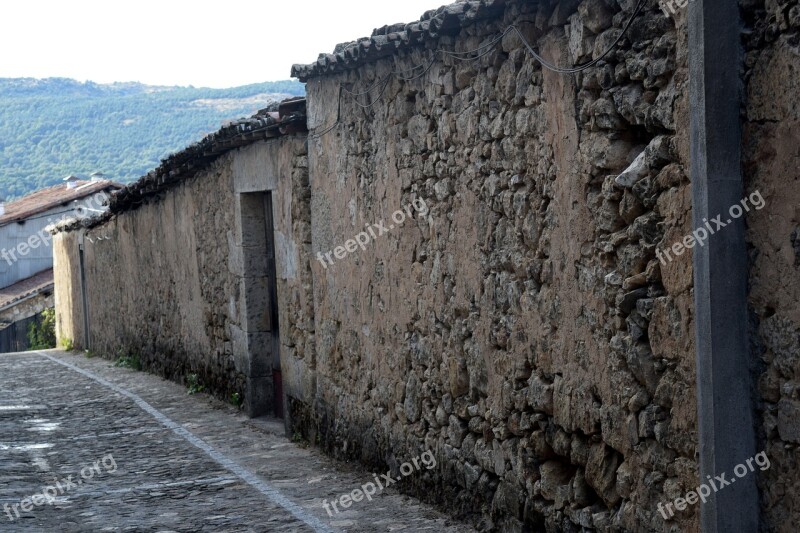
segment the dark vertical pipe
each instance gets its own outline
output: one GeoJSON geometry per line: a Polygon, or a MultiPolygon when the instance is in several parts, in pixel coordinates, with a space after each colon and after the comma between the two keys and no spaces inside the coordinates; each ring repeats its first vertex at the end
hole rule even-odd
{"type": "Polygon", "coordinates": [[[85,270],[85,259],[84,244],[79,242],[79,263],[81,287],[81,291],[83,314],[84,337],[83,350],[90,350],[89,314],[88,316],[88,303],[85,270]]]}
{"type": "MultiPolygon", "coordinates": [[[[694,274],[698,420],[701,482],[707,482],[707,478],[726,473],[726,479],[736,481],[714,493],[701,508],[701,526],[703,532],[757,531],[759,520],[758,491],[754,472],[736,479],[733,468],[755,454],[755,439],[748,346],[747,293],[748,266],[746,253],[744,217],[734,220],[710,236],[704,247],[694,247],[694,274]]],[[[698,228],[719,215],[726,224],[731,217],[728,209],[742,200],[743,186],[741,167],[741,132],[740,113],[742,101],[740,22],[737,0],[694,0],[689,3],[690,128],[694,227],[698,228]]]]}

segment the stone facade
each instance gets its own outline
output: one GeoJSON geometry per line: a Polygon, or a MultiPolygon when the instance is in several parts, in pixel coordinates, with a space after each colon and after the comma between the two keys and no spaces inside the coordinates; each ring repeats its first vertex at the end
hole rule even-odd
{"type": "Polygon", "coordinates": [[[52,242],[54,270],[54,301],[56,320],[56,338],[59,345],[73,343],[77,349],[85,349],[86,344],[85,340],[83,302],[82,295],[82,281],[80,273],[80,247],[82,240],[80,231],[55,233],[52,242]]]}
{"type": "MultiPolygon", "coordinates": [[[[309,142],[311,176],[336,176],[337,180],[312,180],[312,240],[315,252],[333,249],[370,222],[388,220],[391,213],[421,197],[431,210],[348,259],[326,268],[313,262],[317,332],[317,415],[324,445],[340,455],[393,465],[425,449],[435,450],[443,467],[436,479],[419,479],[419,489],[464,513],[480,509],[486,524],[513,531],[525,522],[560,532],[580,527],[660,531],[697,528],[694,508],[666,523],[655,508],[697,485],[691,255],[661,266],[654,250],[691,232],[690,190],[685,167],[688,157],[686,123],[686,32],[653,7],[639,15],[621,46],[600,66],[573,77],[543,70],[513,34],[504,38],[499,50],[476,63],[444,58],[420,81],[390,81],[381,98],[366,112],[344,97],[340,129],[309,142]]],[[[396,71],[409,72],[440,48],[458,52],[475,49],[519,19],[536,22],[520,26],[535,48],[559,64],[576,64],[598,57],[615,39],[634,6],[628,2],[622,12],[588,0],[572,10],[529,3],[510,3],[499,15],[383,59],[324,72],[295,69],[308,76],[309,128],[322,128],[335,119],[338,84],[357,93],[396,71]]]]}
{"type": "MultiPolygon", "coordinates": [[[[234,140],[229,127],[200,147],[191,147],[112,200],[110,216],[56,234],[56,302],[60,335],[80,340],[83,328],[79,246],[83,246],[91,349],[107,355],[137,352],[148,368],[178,380],[193,372],[218,395],[242,392],[250,415],[286,407],[287,428],[343,458],[357,459],[381,471],[431,450],[439,467],[406,480],[403,487],[474,521],[487,530],[695,531],[699,526],[697,505],[664,519],[657,508],[698,486],[692,254],[663,254],[692,233],[686,10],[667,18],[655,3],[646,5],[607,56],[637,6],[631,1],[538,2],[475,0],[427,12],[418,23],[386,27],[294,71],[307,85],[307,124],[312,134],[264,134],[258,119],[234,140]],[[514,31],[502,34],[513,23],[541,55],[562,66],[603,59],[583,73],[563,74],[542,68],[514,31]],[[275,255],[276,303],[270,292],[272,247],[275,255]],[[271,204],[274,235],[266,235],[271,204]],[[355,241],[380,227],[362,247],[355,241]],[[482,54],[501,33],[495,52],[482,54]],[[483,57],[462,62],[476,49],[483,57]]],[[[795,10],[782,4],[769,7],[783,23],[762,24],[748,37],[745,166],[749,192],[760,189],[771,208],[749,212],[754,346],[763,357],[759,368],[763,439],[774,465],[762,478],[767,523],[788,532],[792,520],[800,403],[795,386],[800,323],[796,282],[800,251],[796,191],[784,192],[797,148],[788,140],[798,117],[792,102],[796,79],[783,73],[797,67],[795,10]]],[[[745,7],[746,23],[768,19],[761,7],[745,7]]]]}
{"type": "Polygon", "coordinates": [[[760,192],[765,202],[765,209],[750,212],[747,219],[751,263],[749,300],[751,307],[752,340],[760,403],[760,450],[765,450],[772,465],[760,475],[764,526],[770,531],[791,532],[800,528],[800,390],[800,253],[800,183],[797,161],[800,154],[797,138],[800,121],[797,97],[800,86],[800,48],[796,42],[800,27],[800,6],[795,2],[780,1],[749,5],[745,15],[754,27],[746,42],[745,75],[747,103],[743,145],[743,163],[748,193],[760,192]]]}
{"type": "Polygon", "coordinates": [[[66,294],[67,286],[56,279],[56,296],[60,337],[72,340],[77,347],[112,356],[130,355],[139,357],[145,367],[172,379],[181,380],[186,374],[197,373],[203,383],[226,392],[242,385],[235,372],[229,332],[230,321],[238,318],[230,309],[228,296],[235,293],[235,277],[227,270],[228,250],[219,242],[233,232],[233,198],[230,162],[223,159],[210,171],[173,189],[166,201],[149,203],[97,228],[55,236],[57,270],[70,253],[76,275],[80,277],[79,245],[83,247],[84,274],[90,338],[84,339],[82,293],[80,285],[66,294]],[[64,320],[63,305],[80,311],[79,320],[64,320]]]}
{"type": "Polygon", "coordinates": [[[264,203],[254,202],[253,193],[275,190],[281,201],[276,204],[277,264],[282,265],[280,292],[294,299],[281,307],[281,318],[289,334],[284,339],[290,356],[313,366],[313,359],[305,357],[304,343],[313,338],[313,324],[296,318],[294,306],[303,303],[303,285],[309,285],[308,275],[298,265],[307,260],[308,209],[303,210],[303,193],[295,192],[298,187],[307,191],[307,162],[304,142],[289,138],[252,145],[220,157],[209,168],[171,188],[169,192],[100,225],[76,228],[55,234],[57,337],[72,340],[76,346],[110,357],[136,356],[147,369],[179,382],[194,373],[203,385],[226,399],[236,392],[246,398],[248,411],[255,415],[271,410],[272,394],[268,322],[265,295],[258,290],[264,287],[264,203]],[[86,301],[89,317],[89,340],[85,339],[81,280],[80,247],[83,255],[86,301]],[[286,168],[295,168],[285,179],[278,179],[286,168]],[[262,242],[256,243],[260,231],[262,242]]]}

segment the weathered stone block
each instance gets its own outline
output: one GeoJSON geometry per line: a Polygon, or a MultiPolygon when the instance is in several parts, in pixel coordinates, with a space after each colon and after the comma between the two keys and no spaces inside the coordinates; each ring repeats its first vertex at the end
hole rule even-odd
{"type": "Polygon", "coordinates": [[[784,441],[800,443],[800,401],[783,398],[779,401],[778,406],[777,426],[780,437],[784,441]]]}
{"type": "Polygon", "coordinates": [[[616,476],[618,467],[622,462],[622,458],[617,452],[601,443],[591,447],[586,468],[586,480],[609,506],[613,506],[620,501],[620,497],[616,489],[616,476]]]}
{"type": "Polygon", "coordinates": [[[409,422],[413,423],[419,420],[421,412],[421,384],[415,373],[411,372],[406,383],[405,392],[404,409],[405,415],[409,422]]]}
{"type": "Polygon", "coordinates": [[[491,504],[494,510],[503,512],[517,518],[521,518],[523,509],[524,501],[522,493],[519,487],[507,482],[501,481],[498,486],[491,504]]]}
{"type": "Polygon", "coordinates": [[[450,415],[447,430],[447,434],[451,445],[456,448],[460,448],[465,437],[469,431],[467,424],[466,424],[455,416],[450,415]]]}
{"type": "Polygon", "coordinates": [[[542,497],[554,501],[554,509],[563,509],[570,497],[570,484],[574,472],[574,468],[558,461],[547,461],[541,465],[540,470],[541,483],[540,486],[542,497]]]}
{"type": "Polygon", "coordinates": [[[553,384],[544,382],[539,376],[532,375],[528,383],[528,392],[527,397],[528,403],[534,410],[549,414],[553,414],[553,384]]]}

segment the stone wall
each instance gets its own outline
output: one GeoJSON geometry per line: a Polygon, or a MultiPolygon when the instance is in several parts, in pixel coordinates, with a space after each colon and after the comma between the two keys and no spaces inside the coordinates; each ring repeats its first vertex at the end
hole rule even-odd
{"type": "MultiPolygon", "coordinates": [[[[391,213],[421,199],[430,209],[329,266],[313,261],[317,357],[315,412],[323,446],[340,455],[392,467],[428,449],[436,452],[440,469],[410,481],[409,489],[504,530],[516,530],[524,523],[562,532],[580,528],[662,531],[697,528],[696,507],[665,521],[655,508],[697,486],[691,254],[660,264],[654,250],[670,246],[691,230],[687,127],[686,92],[686,28],[682,12],[675,23],[654,6],[646,8],[608,60],[579,75],[561,75],[542,69],[513,34],[504,37],[499,51],[474,62],[439,60],[420,80],[403,82],[391,77],[381,97],[367,111],[343,97],[338,129],[309,141],[313,251],[324,253],[344,244],[368,225],[390,220],[391,213]]],[[[309,128],[321,130],[336,119],[339,83],[352,92],[362,92],[386,76],[427,62],[435,48],[465,52],[479,47],[517,21],[535,48],[561,65],[594,59],[614,41],[633,8],[633,1],[610,5],[588,0],[579,5],[508,2],[498,16],[429,38],[419,46],[402,48],[390,57],[343,68],[308,77],[309,128]]],[[[385,43],[398,28],[383,28],[372,40],[385,43]]],[[[359,97],[366,105],[377,93],[359,97]]]]}
{"type": "Polygon", "coordinates": [[[800,49],[797,38],[800,27],[800,6],[795,2],[773,2],[747,2],[744,18],[751,30],[746,41],[745,76],[747,101],[743,161],[748,195],[758,191],[766,202],[763,210],[751,210],[747,218],[751,266],[749,299],[751,307],[752,335],[760,400],[760,441],[758,451],[765,450],[772,466],[760,475],[765,526],[770,531],[796,531],[799,523],[800,490],[800,328],[800,175],[798,171],[800,116],[797,99],[800,82],[800,49]]]}
{"type": "MultiPolygon", "coordinates": [[[[633,0],[539,2],[472,0],[426,13],[418,23],[380,28],[371,38],[338,46],[335,53],[297,71],[308,81],[308,127],[326,134],[253,141],[267,119],[262,114],[241,137],[226,137],[237,125],[175,159],[178,175],[207,153],[218,157],[210,167],[172,186],[173,168],[150,175],[120,199],[121,211],[89,228],[74,228],[55,236],[58,335],[82,342],[83,323],[78,246],[84,243],[91,347],[106,356],[136,353],[150,369],[177,380],[193,372],[217,395],[243,392],[250,415],[274,410],[273,354],[279,349],[289,429],[340,457],[357,459],[381,471],[432,450],[438,468],[405,479],[403,487],[477,522],[483,529],[569,531],[697,531],[698,506],[664,517],[657,509],[698,485],[692,251],[673,248],[691,233],[686,9],[678,9],[671,19],[650,1],[615,49],[594,67],[573,75],[544,70],[512,32],[503,36],[496,51],[466,62],[435,52],[479,50],[514,23],[541,55],[563,66],[597,59],[614,42],[635,8],[633,0]],[[269,191],[273,207],[279,337],[269,315],[265,200],[269,191]]],[[[760,190],[768,208],[748,212],[754,364],[759,383],[761,443],[773,463],[760,479],[767,527],[788,532],[794,526],[800,414],[798,386],[800,229],[796,163],[798,53],[796,39],[800,10],[795,2],[761,3],[744,2],[747,98],[744,157],[748,194],[760,190]]]]}
{"type": "Polygon", "coordinates": [[[84,317],[81,287],[82,283],[80,272],[80,253],[81,231],[55,233],[52,240],[54,271],[54,300],[56,319],[56,339],[60,345],[71,344],[77,349],[85,349],[84,317]]]}
{"type": "MultiPolygon", "coordinates": [[[[267,317],[269,301],[265,292],[266,243],[263,192],[273,190],[279,291],[287,299],[280,301],[280,316],[288,368],[313,367],[313,311],[307,310],[311,294],[308,264],[309,230],[307,161],[303,137],[257,143],[220,156],[209,168],[101,224],[86,228],[79,225],[55,235],[56,299],[59,338],[71,338],[79,348],[85,348],[79,246],[83,245],[91,351],[105,357],[136,356],[148,370],[181,382],[190,374],[195,374],[208,390],[228,399],[236,392],[244,397],[249,414],[261,414],[272,409],[271,327],[267,317]]],[[[302,377],[291,374],[291,391],[302,386],[302,377]]]]}
{"type": "Polygon", "coordinates": [[[235,294],[235,276],[228,270],[229,253],[224,239],[234,232],[234,205],[230,159],[222,157],[211,169],[171,190],[163,197],[114,218],[104,225],[86,231],[83,240],[90,337],[89,346],[93,352],[112,357],[127,355],[139,357],[144,367],[163,376],[180,381],[188,374],[196,374],[205,386],[224,392],[241,391],[241,379],[234,366],[230,327],[239,319],[236,307],[231,305],[230,295],[235,294]]]}

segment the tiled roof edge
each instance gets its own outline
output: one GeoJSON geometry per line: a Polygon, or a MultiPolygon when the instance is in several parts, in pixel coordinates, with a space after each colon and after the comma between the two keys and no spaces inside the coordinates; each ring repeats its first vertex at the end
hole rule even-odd
{"type": "Polygon", "coordinates": [[[352,42],[338,45],[332,54],[321,54],[316,62],[308,64],[294,64],[290,75],[304,82],[312,78],[346,71],[391,55],[402,49],[416,46],[430,40],[436,39],[443,34],[457,33],[461,28],[482,20],[494,18],[502,15],[508,0],[471,0],[447,5],[424,13],[419,21],[403,24],[396,24],[375,29],[370,37],[365,37],[352,42]]]}
{"type": "Polygon", "coordinates": [[[305,109],[305,98],[299,97],[286,100],[280,103],[277,112],[267,108],[248,118],[235,121],[223,127],[184,149],[167,157],[159,166],[135,182],[111,194],[108,211],[100,215],[76,219],[70,219],[54,225],[54,233],[82,228],[87,229],[101,225],[117,214],[135,209],[140,206],[147,197],[156,195],[192,177],[209,166],[214,161],[227,152],[259,141],[291,134],[307,132],[305,109]]]}
{"type": "MultiPolygon", "coordinates": [[[[18,223],[67,203],[82,199],[107,189],[113,189],[117,190],[121,189],[125,186],[111,180],[103,180],[98,182],[90,182],[82,190],[78,189],[63,189],[64,194],[56,198],[52,198],[47,201],[43,201],[39,204],[34,205],[25,210],[14,213],[8,213],[10,206],[6,206],[7,214],[0,216],[0,228],[14,223],[18,223]]],[[[24,201],[31,195],[45,192],[60,186],[54,186],[38,190],[14,202],[24,201]]]]}

